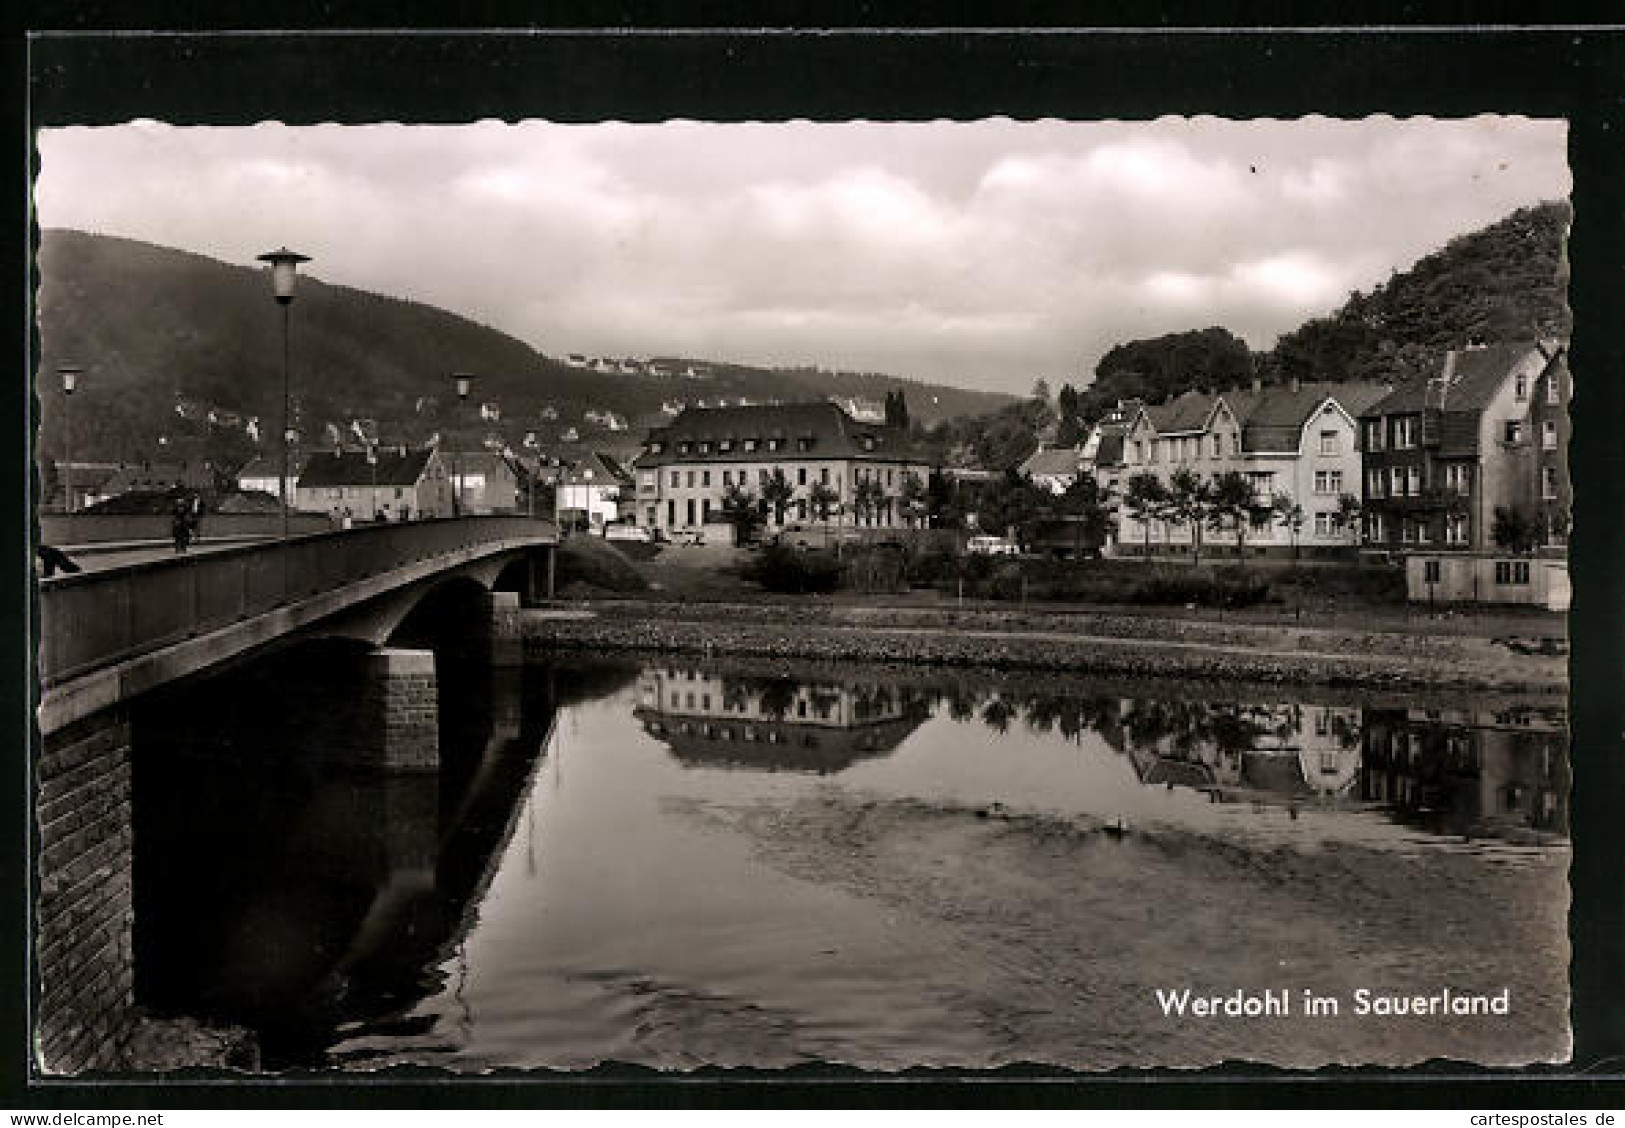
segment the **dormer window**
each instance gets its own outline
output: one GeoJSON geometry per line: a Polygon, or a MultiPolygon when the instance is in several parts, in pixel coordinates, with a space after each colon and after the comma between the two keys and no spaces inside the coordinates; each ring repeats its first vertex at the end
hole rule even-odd
{"type": "Polygon", "coordinates": [[[744,451],[748,453],[756,451],[758,444],[758,440],[751,438],[746,438],[743,442],[744,451]]]}
{"type": "Polygon", "coordinates": [[[654,442],[649,445],[649,451],[651,454],[658,455],[664,452],[664,442],[654,442]]]}
{"type": "Polygon", "coordinates": [[[679,452],[685,455],[690,453],[692,448],[692,443],[685,441],[680,444],[679,448],[679,452]]]}
{"type": "Polygon", "coordinates": [[[768,439],[768,447],[769,451],[778,451],[780,448],[781,440],[777,437],[768,439]]]}
{"type": "Polygon", "coordinates": [[[710,441],[701,441],[699,444],[699,453],[704,454],[710,453],[711,445],[710,441]]]}
{"type": "Polygon", "coordinates": [[[873,435],[865,435],[861,437],[861,445],[865,451],[872,451],[875,449],[876,441],[873,435]]]}
{"type": "Polygon", "coordinates": [[[803,437],[797,440],[797,450],[804,453],[810,449],[812,442],[811,437],[803,437]]]}
{"type": "Polygon", "coordinates": [[[719,446],[719,451],[725,453],[730,452],[733,446],[733,441],[730,439],[725,439],[720,441],[719,446]]]}

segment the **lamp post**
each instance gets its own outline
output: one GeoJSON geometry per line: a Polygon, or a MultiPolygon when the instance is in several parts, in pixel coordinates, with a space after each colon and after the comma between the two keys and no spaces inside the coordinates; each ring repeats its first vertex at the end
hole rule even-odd
{"type": "Polygon", "coordinates": [[[289,535],[289,514],[287,493],[289,474],[290,422],[290,307],[293,300],[298,264],[310,261],[309,257],[283,248],[257,256],[257,260],[271,264],[274,298],[282,308],[284,349],[282,413],[281,422],[282,443],[279,488],[282,539],[286,540],[289,535]]]}
{"type": "MultiPolygon", "coordinates": [[[[458,402],[457,422],[461,423],[464,412],[464,407],[474,379],[473,374],[465,372],[455,372],[453,376],[458,402]]],[[[460,516],[460,509],[463,480],[460,468],[460,455],[454,439],[453,452],[453,472],[455,484],[453,500],[453,516],[460,516]]]]}
{"type": "Polygon", "coordinates": [[[70,515],[74,510],[74,503],[71,479],[71,400],[78,378],[83,372],[83,368],[70,364],[64,364],[58,368],[64,395],[63,477],[66,505],[66,510],[70,515]]]}
{"type": "Polygon", "coordinates": [[[378,511],[377,502],[377,451],[376,444],[369,444],[366,453],[366,458],[369,465],[371,479],[370,502],[370,522],[376,524],[378,511]]]}

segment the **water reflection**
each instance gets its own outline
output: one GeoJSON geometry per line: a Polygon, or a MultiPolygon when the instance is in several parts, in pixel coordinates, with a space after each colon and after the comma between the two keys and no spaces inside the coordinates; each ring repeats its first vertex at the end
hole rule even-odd
{"type": "Polygon", "coordinates": [[[830,774],[892,751],[929,716],[926,694],[914,688],[864,680],[812,680],[720,673],[693,666],[663,665],[646,668],[639,677],[637,715],[646,732],[664,744],[679,761],[687,765],[830,774]]]}
{"type": "Polygon", "coordinates": [[[1084,682],[1059,690],[933,682],[920,674],[828,672],[766,675],[669,660],[640,670],[635,713],[644,730],[686,766],[834,774],[891,754],[933,715],[983,727],[1004,737],[1017,725],[1033,736],[1057,735],[1073,745],[1095,738],[1127,759],[1141,785],[1201,792],[1214,802],[1280,805],[1294,815],[1312,808],[1380,810],[1429,833],[1482,837],[1567,835],[1568,778],[1565,711],[1553,705],[1485,703],[1475,708],[1440,709],[1365,702],[1211,700],[1101,692],[1084,682]]]}

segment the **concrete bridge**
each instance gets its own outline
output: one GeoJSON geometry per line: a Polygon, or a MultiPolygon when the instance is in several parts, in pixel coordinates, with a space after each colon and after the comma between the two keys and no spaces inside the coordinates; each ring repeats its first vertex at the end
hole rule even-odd
{"type": "MultiPolygon", "coordinates": [[[[116,1065],[133,1003],[133,785],[140,729],[160,726],[174,696],[203,681],[281,653],[320,655],[284,663],[294,672],[319,660],[320,672],[301,689],[320,683],[331,696],[314,743],[347,767],[387,773],[439,771],[440,672],[491,665],[491,648],[520,607],[550,596],[557,531],[554,522],[520,517],[490,516],[372,526],[252,543],[39,581],[36,809],[38,847],[35,945],[37,1062],[51,1072],[116,1065]]],[[[289,690],[286,703],[258,701],[273,716],[296,699],[289,690]]]]}

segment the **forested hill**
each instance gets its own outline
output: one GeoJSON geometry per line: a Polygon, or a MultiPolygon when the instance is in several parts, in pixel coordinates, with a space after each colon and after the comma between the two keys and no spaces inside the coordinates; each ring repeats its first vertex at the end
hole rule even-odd
{"type": "MultiPolygon", "coordinates": [[[[768,369],[709,362],[700,379],[627,372],[601,373],[565,364],[502,332],[432,306],[302,278],[292,312],[292,387],[300,429],[315,446],[358,419],[390,441],[415,441],[437,432],[463,441],[505,441],[517,449],[531,432],[545,451],[570,456],[592,447],[623,449],[641,437],[641,427],[677,401],[747,396],[756,401],[855,396],[879,403],[891,391],[904,391],[912,417],[926,421],[992,410],[1011,398],[877,374],[768,369]],[[470,371],[479,377],[469,405],[457,408],[450,373],[470,371]],[[478,404],[490,405],[492,418],[479,420],[478,404]]],[[[69,360],[87,369],[73,404],[74,459],[203,458],[230,465],[274,445],[283,389],[281,318],[263,271],[128,239],[55,229],[42,232],[40,250],[41,374],[69,360]],[[251,440],[247,419],[258,418],[259,444],[251,440]]],[[[50,454],[60,451],[60,396],[54,378],[43,378],[38,389],[44,406],[41,445],[50,454]]]]}
{"type": "Polygon", "coordinates": [[[1248,382],[1256,372],[1267,384],[1289,380],[1402,382],[1433,372],[1447,350],[1478,340],[1485,343],[1568,335],[1566,239],[1571,213],[1567,202],[1551,202],[1520,210],[1488,227],[1455,239],[1367,293],[1355,292],[1337,310],[1283,335],[1269,352],[1251,353],[1240,339],[1220,327],[1124,343],[1109,351],[1097,365],[1095,381],[1080,395],[1084,415],[1094,417],[1120,398],[1140,397],[1157,403],[1192,387],[1228,388],[1248,382]]]}

